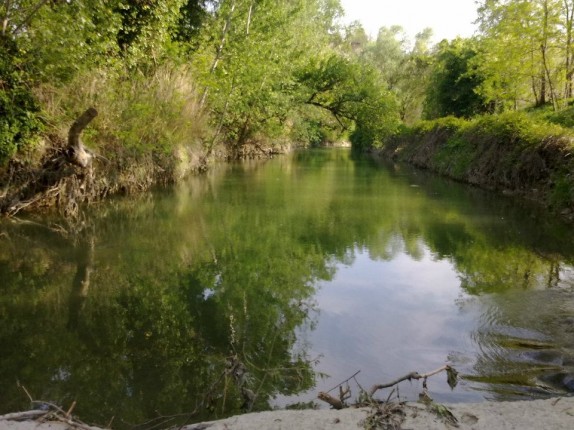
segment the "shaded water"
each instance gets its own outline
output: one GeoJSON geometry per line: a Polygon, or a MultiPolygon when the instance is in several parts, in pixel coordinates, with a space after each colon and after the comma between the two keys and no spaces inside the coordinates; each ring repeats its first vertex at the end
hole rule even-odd
{"type": "MultiPolygon", "coordinates": [[[[449,363],[461,373],[461,383],[452,391],[441,374],[428,380],[430,393],[437,401],[473,401],[541,397],[574,392],[574,243],[571,229],[522,204],[401,166],[385,165],[352,155],[347,149],[297,153],[265,162],[224,165],[173,190],[159,191],[138,199],[118,199],[96,210],[80,224],[58,219],[35,219],[0,223],[0,413],[28,407],[28,399],[19,383],[34,397],[67,406],[77,400],[76,413],[86,421],[107,424],[113,419],[113,428],[167,426],[176,422],[165,417],[180,414],[178,422],[215,418],[245,410],[257,410],[314,400],[318,391],[326,391],[360,370],[356,378],[363,387],[386,382],[414,370],[425,372],[449,363]]],[[[422,387],[417,381],[400,385],[400,397],[414,400],[422,387]]]]}

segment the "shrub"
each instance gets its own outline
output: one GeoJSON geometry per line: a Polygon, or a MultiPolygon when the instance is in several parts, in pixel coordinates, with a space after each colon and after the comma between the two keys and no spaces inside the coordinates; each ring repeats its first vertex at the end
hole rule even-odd
{"type": "Polygon", "coordinates": [[[0,164],[4,164],[9,159],[19,150],[31,144],[42,127],[39,115],[40,109],[29,88],[25,73],[19,69],[15,46],[9,41],[0,39],[0,164]]]}
{"type": "Polygon", "coordinates": [[[121,154],[136,157],[141,155],[154,154],[163,157],[174,152],[179,146],[201,146],[207,127],[207,120],[200,108],[193,80],[188,70],[172,65],[166,65],[158,68],[152,76],[134,75],[126,76],[126,72],[89,72],[63,88],[45,86],[39,91],[51,123],[62,124],[62,129],[53,131],[61,136],[77,115],[89,106],[95,106],[99,112],[98,118],[85,133],[86,138],[96,142],[99,150],[106,158],[113,159],[121,154]]]}

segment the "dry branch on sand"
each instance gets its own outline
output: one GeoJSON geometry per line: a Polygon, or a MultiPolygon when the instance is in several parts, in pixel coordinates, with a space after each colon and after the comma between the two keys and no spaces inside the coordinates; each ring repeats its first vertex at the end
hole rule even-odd
{"type": "Polygon", "coordinates": [[[17,421],[15,422],[28,421],[34,421],[39,423],[50,422],[59,422],[64,423],[69,429],[90,430],[94,429],[71,415],[76,405],[76,401],[73,401],[67,411],[56,405],[50,402],[35,400],[24,386],[19,383],[17,384],[26,394],[34,408],[28,411],[18,412],[0,415],[0,428],[2,428],[2,422],[17,421]]]}
{"type": "Polygon", "coordinates": [[[354,380],[359,388],[359,399],[352,407],[367,406],[371,407],[370,413],[363,423],[364,428],[369,429],[383,428],[388,429],[400,429],[405,416],[402,402],[391,402],[390,400],[395,391],[394,387],[386,401],[380,401],[373,398],[374,394],[381,389],[393,387],[404,381],[423,380],[423,390],[419,395],[419,399],[422,403],[426,404],[430,411],[449,424],[456,426],[458,419],[444,406],[434,402],[428,392],[427,382],[428,378],[443,372],[447,372],[447,381],[450,387],[454,388],[457,383],[457,371],[450,366],[446,365],[430,372],[422,373],[414,371],[387,383],[373,385],[369,391],[364,390],[356,379],[357,372],[328,391],[319,393],[318,398],[338,410],[347,407],[346,400],[351,397],[350,380],[354,380]],[[336,389],[340,390],[338,397],[328,394],[336,389]]]}
{"type": "Polygon", "coordinates": [[[50,422],[61,422],[67,425],[69,428],[83,430],[90,430],[94,429],[71,415],[75,402],[71,406],[67,412],[55,405],[47,402],[37,401],[31,402],[41,408],[22,412],[11,413],[4,415],[0,415],[0,427],[2,427],[2,422],[17,421],[35,421],[39,423],[50,422]]]}

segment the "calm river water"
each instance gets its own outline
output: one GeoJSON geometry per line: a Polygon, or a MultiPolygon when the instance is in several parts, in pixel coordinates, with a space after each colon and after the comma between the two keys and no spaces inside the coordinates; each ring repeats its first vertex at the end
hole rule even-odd
{"type": "MultiPolygon", "coordinates": [[[[80,222],[43,218],[3,221],[0,226],[0,413],[29,407],[28,395],[68,408],[75,399],[77,414],[85,421],[141,430],[225,416],[244,410],[259,410],[315,401],[318,391],[327,391],[360,370],[350,385],[353,400],[361,387],[388,382],[411,371],[428,372],[449,363],[459,372],[460,383],[451,390],[443,373],[428,379],[429,394],[437,401],[474,401],[542,397],[574,393],[574,230],[527,205],[402,166],[384,164],[337,149],[300,152],[267,161],[223,165],[176,188],[157,191],[136,199],[117,199],[93,210],[80,222]]],[[[420,381],[401,383],[398,396],[415,401],[422,388],[420,381]]],[[[390,391],[382,390],[379,397],[386,398],[390,391]]]]}

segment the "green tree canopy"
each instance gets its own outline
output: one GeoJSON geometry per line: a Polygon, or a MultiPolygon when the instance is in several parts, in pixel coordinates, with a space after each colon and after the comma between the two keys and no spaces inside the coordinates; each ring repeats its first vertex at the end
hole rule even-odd
{"type": "Polygon", "coordinates": [[[476,57],[475,42],[471,39],[463,39],[457,38],[451,42],[443,41],[439,44],[435,56],[425,102],[425,113],[428,118],[438,118],[451,115],[458,117],[470,117],[488,111],[488,106],[485,98],[476,92],[484,79],[476,73],[473,61],[476,57]]]}

